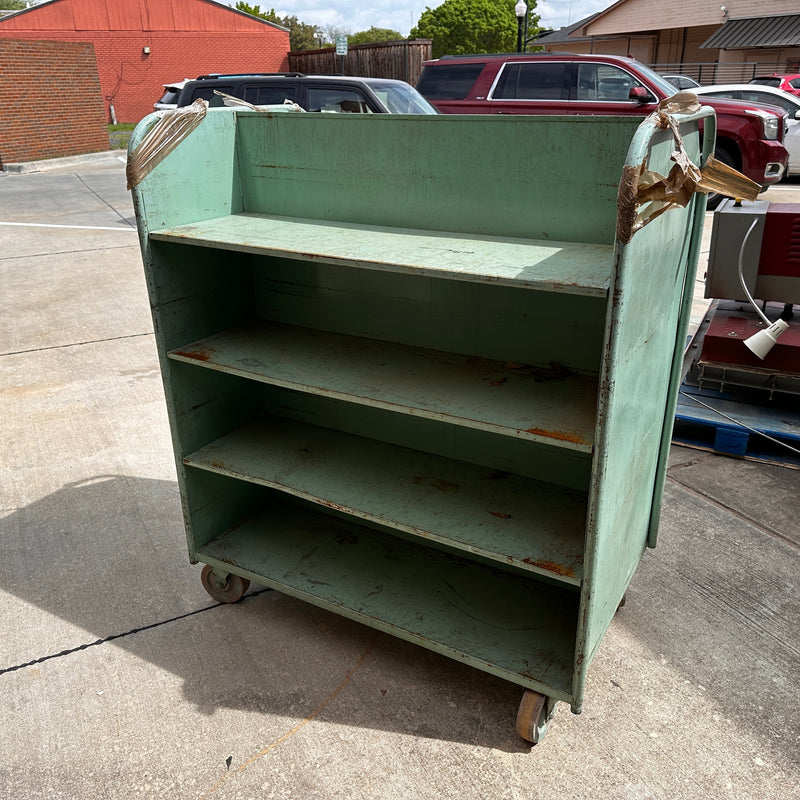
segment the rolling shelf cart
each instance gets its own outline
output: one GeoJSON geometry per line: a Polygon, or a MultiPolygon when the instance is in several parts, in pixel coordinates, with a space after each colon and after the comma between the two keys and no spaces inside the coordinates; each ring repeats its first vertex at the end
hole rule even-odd
{"type": "MultiPolygon", "coordinates": [[[[516,727],[529,742],[540,740],[557,700],[580,712],[588,666],[648,542],[653,546],[705,198],[666,212],[623,243],[615,241],[618,184],[624,163],[668,171],[673,135],[632,117],[512,117],[271,114],[217,108],[133,190],[170,418],[191,561],[205,563],[202,580],[212,597],[233,603],[254,580],[524,686],[516,727]]],[[[702,159],[698,120],[706,111],[679,119],[688,153],[697,164],[702,159]]],[[[133,134],[132,150],[156,121],[149,116],[133,134]]]]}

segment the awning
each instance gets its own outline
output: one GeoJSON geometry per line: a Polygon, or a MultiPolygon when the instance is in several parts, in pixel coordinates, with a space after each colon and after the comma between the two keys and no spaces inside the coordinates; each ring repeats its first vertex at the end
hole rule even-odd
{"type": "Polygon", "coordinates": [[[800,14],[734,19],[729,19],[708,39],[699,48],[726,50],[752,48],[766,48],[800,46],[800,14]]]}

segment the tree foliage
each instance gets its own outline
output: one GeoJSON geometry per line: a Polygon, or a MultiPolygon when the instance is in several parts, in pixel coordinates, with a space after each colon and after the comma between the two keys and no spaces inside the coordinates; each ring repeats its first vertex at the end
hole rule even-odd
{"type": "MultiPolygon", "coordinates": [[[[514,12],[515,0],[447,0],[433,9],[428,7],[421,15],[417,25],[411,30],[409,38],[432,38],[432,54],[435,58],[446,54],[459,55],[476,53],[511,52],[516,50],[518,23],[514,12]]],[[[529,18],[528,37],[536,33],[539,17],[531,14],[529,18]]],[[[529,0],[529,14],[535,7],[535,0],[529,0]]]]}
{"type": "Polygon", "coordinates": [[[0,0],[0,8],[5,11],[18,10],[23,10],[27,8],[30,4],[24,0],[0,0]]]}
{"type": "Polygon", "coordinates": [[[399,32],[389,29],[381,28],[377,28],[373,26],[367,30],[358,32],[348,37],[348,44],[353,45],[403,40],[405,38],[399,32]]]}
{"type": "Polygon", "coordinates": [[[235,8],[240,11],[263,19],[289,29],[290,47],[292,51],[316,49],[320,46],[321,31],[315,26],[300,22],[296,16],[288,15],[282,17],[273,9],[262,12],[259,5],[252,6],[244,2],[237,2],[235,8]]]}

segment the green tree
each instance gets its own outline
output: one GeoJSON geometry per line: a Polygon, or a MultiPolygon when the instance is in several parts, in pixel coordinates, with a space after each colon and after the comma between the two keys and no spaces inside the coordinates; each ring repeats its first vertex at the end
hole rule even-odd
{"type": "MultiPolygon", "coordinates": [[[[447,0],[433,9],[428,7],[421,15],[417,25],[411,30],[409,38],[432,38],[432,56],[437,57],[447,54],[453,55],[479,53],[512,52],[516,50],[518,23],[514,12],[515,0],[447,0]]],[[[530,13],[535,7],[535,0],[530,0],[528,36],[533,36],[538,29],[539,17],[530,13]]]]}
{"type": "Polygon", "coordinates": [[[5,11],[18,10],[23,10],[28,7],[29,3],[24,0],[0,0],[0,8],[5,11]]]}
{"type": "Polygon", "coordinates": [[[358,32],[348,37],[348,44],[352,45],[402,40],[405,38],[398,32],[390,29],[378,28],[372,26],[368,30],[358,32]]]}
{"type": "Polygon", "coordinates": [[[320,45],[321,31],[315,26],[306,24],[300,21],[294,15],[279,16],[274,9],[262,12],[259,5],[252,6],[244,2],[237,2],[235,8],[240,11],[263,19],[288,29],[290,38],[290,49],[294,51],[312,49],[317,49],[320,45]]]}

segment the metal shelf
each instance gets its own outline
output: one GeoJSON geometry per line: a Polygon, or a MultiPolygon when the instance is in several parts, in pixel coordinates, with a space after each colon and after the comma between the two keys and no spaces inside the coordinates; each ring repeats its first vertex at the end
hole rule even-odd
{"type": "Polygon", "coordinates": [[[371,523],[375,523],[565,583],[579,586],[582,576],[587,493],[353,435],[275,417],[267,417],[238,429],[182,459],[185,465],[267,486],[371,523]]]}
{"type": "Polygon", "coordinates": [[[609,245],[552,241],[376,226],[248,213],[239,213],[149,232],[152,239],[261,255],[313,261],[342,266],[359,267],[513,286],[519,288],[603,297],[607,295],[613,267],[613,247],[609,245]]]}
{"type": "Polygon", "coordinates": [[[563,370],[507,363],[393,343],[278,324],[265,323],[225,331],[169,352],[169,358],[291,389],[520,438],[591,454],[596,420],[597,379],[563,370]]]}
{"type": "Polygon", "coordinates": [[[432,550],[302,508],[270,502],[269,511],[246,521],[207,544],[196,553],[200,560],[228,572],[232,567],[240,574],[308,602],[428,648],[435,642],[438,652],[529,688],[543,690],[558,700],[571,697],[575,633],[579,600],[578,592],[534,583],[524,576],[517,576],[432,550]]]}

